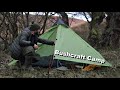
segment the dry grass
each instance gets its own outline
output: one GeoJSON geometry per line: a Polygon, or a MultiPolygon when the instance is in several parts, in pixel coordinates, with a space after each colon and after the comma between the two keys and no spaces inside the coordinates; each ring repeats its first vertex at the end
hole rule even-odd
{"type": "MultiPolygon", "coordinates": [[[[80,69],[73,69],[75,70],[70,69],[67,71],[60,71],[54,68],[53,67],[50,71],[49,78],[120,78],[120,50],[100,50],[99,52],[102,54],[105,59],[113,65],[113,67],[112,68],[108,67],[103,67],[90,71],[86,72],[88,71],[83,71],[80,69]]],[[[2,58],[0,58],[0,61],[7,61],[5,62],[4,62],[0,65],[1,67],[0,66],[1,71],[0,74],[0,78],[48,78],[48,68],[37,68],[37,67],[32,70],[25,70],[15,69],[15,67],[6,67],[7,62],[8,58],[9,60],[10,58],[11,57],[5,54],[1,54],[2,58]]]]}

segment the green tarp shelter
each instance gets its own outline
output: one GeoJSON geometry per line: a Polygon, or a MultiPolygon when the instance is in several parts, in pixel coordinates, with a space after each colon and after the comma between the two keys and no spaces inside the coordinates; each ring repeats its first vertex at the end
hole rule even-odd
{"type": "Polygon", "coordinates": [[[109,67],[113,66],[103,58],[101,54],[92,47],[85,41],[79,36],[69,27],[65,26],[67,25],[61,24],[57,24],[52,27],[46,32],[39,37],[41,38],[55,41],[55,46],[53,46],[42,44],[39,43],[39,49],[35,52],[41,55],[41,57],[44,56],[48,56],[53,55],[53,59],[56,59],[61,60],[74,62],[79,63],[93,64],[103,66],[111,66],[109,67]]]}

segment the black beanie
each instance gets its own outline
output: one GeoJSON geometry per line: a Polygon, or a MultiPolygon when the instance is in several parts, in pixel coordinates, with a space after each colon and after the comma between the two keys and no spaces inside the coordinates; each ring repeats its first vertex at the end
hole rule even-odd
{"type": "Polygon", "coordinates": [[[33,24],[30,26],[30,30],[33,31],[40,29],[40,26],[37,24],[33,24]]]}

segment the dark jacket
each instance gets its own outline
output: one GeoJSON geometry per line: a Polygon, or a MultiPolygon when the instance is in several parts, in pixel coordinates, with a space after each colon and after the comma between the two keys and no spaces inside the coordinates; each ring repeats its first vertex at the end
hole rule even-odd
{"type": "Polygon", "coordinates": [[[22,48],[20,47],[31,46],[35,46],[33,45],[38,43],[37,42],[49,45],[54,45],[54,42],[53,41],[49,41],[44,39],[38,38],[38,35],[32,35],[29,29],[30,28],[25,28],[19,36],[18,34],[18,36],[10,46],[10,50],[13,56],[15,56],[17,60],[17,56],[18,58],[20,56],[22,52],[22,48]]]}

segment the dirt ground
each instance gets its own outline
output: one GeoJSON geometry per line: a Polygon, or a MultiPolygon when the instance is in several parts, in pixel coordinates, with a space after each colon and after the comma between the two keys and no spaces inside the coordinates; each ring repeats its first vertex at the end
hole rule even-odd
{"type": "Polygon", "coordinates": [[[58,70],[55,68],[50,69],[49,76],[48,73],[48,68],[43,68],[37,67],[30,70],[24,70],[18,69],[14,67],[9,67],[6,65],[10,62],[11,58],[10,56],[1,51],[0,54],[0,78],[120,78],[120,50],[100,50],[99,52],[102,54],[105,59],[113,65],[113,67],[103,67],[90,71],[82,71],[82,70],[77,68],[73,70],[71,69],[70,69],[66,71],[62,71],[58,70]]]}

